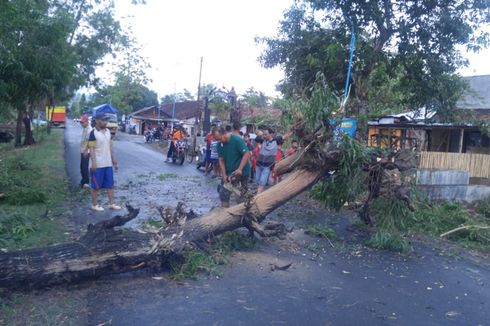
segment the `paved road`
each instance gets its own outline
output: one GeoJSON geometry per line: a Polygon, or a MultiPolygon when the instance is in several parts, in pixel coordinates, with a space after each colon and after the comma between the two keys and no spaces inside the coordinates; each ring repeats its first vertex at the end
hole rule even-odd
{"type": "MultiPolygon", "coordinates": [[[[297,228],[286,240],[269,239],[261,241],[254,249],[236,253],[229,265],[222,267],[222,276],[204,276],[196,281],[177,282],[168,280],[165,273],[154,275],[146,272],[108,277],[67,289],[59,288],[37,294],[36,299],[40,303],[56,304],[69,298],[76,301],[77,313],[70,316],[81,324],[94,325],[105,323],[116,325],[404,325],[490,325],[490,270],[424,245],[414,244],[414,254],[403,255],[366,248],[362,244],[363,232],[353,228],[349,216],[332,214],[314,206],[310,200],[305,198],[288,203],[269,217],[293,225],[300,223],[328,223],[344,238],[344,242],[336,243],[334,248],[324,239],[311,238],[297,228]],[[292,263],[292,267],[285,271],[271,271],[270,264],[292,263]]],[[[120,193],[144,206],[144,219],[152,216],[152,206],[148,202],[164,201],[171,202],[184,198],[189,207],[205,210],[216,204],[217,195],[213,187],[192,166],[180,167],[162,163],[163,155],[143,144],[141,139],[122,135],[116,143],[116,152],[121,163],[121,169],[117,176],[120,193]],[[159,180],[154,176],[174,172],[178,177],[159,180]],[[171,191],[180,188],[181,183],[185,183],[185,191],[171,191]],[[144,181],[138,184],[138,177],[144,181]]],[[[66,132],[67,156],[67,167],[74,184],[78,183],[76,141],[79,130],[70,123],[66,132]]],[[[109,216],[89,213],[85,202],[75,214],[85,212],[85,217],[78,217],[77,226],[109,216]]]]}
{"type": "MultiPolygon", "coordinates": [[[[127,225],[131,227],[136,227],[150,218],[157,216],[156,206],[162,205],[175,207],[178,201],[183,201],[189,208],[193,208],[198,213],[205,213],[219,204],[216,190],[217,184],[207,182],[203,177],[203,173],[197,170],[195,165],[185,162],[183,166],[171,163],[165,163],[166,154],[153,145],[145,144],[143,136],[129,135],[125,133],[118,133],[114,142],[115,154],[119,163],[119,169],[115,174],[115,192],[118,205],[129,201],[133,206],[141,208],[137,219],[127,225]]],[[[71,186],[77,188],[81,180],[79,165],[80,156],[79,151],[79,146],[81,131],[81,127],[70,120],[65,131],[65,159],[71,186]]],[[[103,213],[90,212],[90,201],[87,197],[74,211],[74,222],[76,228],[83,230],[86,224],[106,219],[119,212],[107,211],[103,213]]],[[[99,197],[103,205],[107,206],[107,198],[102,192],[99,197]]]]}

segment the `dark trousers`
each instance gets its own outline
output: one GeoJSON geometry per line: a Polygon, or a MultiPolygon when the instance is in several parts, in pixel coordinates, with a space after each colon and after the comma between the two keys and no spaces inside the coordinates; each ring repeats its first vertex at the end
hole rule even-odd
{"type": "Polygon", "coordinates": [[[170,144],[169,149],[167,153],[167,159],[173,158],[172,157],[173,153],[175,150],[175,146],[174,141],[171,141],[170,144]]]}
{"type": "Polygon", "coordinates": [[[81,172],[82,179],[80,184],[83,186],[85,184],[90,184],[89,173],[89,166],[90,156],[88,155],[81,154],[80,168],[81,172]]]}

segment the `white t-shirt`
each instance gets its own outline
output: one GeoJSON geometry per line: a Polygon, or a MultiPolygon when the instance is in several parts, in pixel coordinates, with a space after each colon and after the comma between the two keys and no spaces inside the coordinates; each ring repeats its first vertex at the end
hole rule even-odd
{"type": "Polygon", "coordinates": [[[89,141],[89,148],[95,152],[95,155],[97,168],[112,167],[111,146],[111,134],[108,128],[100,130],[94,129],[90,132],[89,141]]]}

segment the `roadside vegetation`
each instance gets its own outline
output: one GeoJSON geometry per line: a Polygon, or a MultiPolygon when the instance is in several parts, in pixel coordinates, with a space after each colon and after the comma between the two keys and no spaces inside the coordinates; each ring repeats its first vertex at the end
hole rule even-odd
{"type": "Polygon", "coordinates": [[[427,200],[417,200],[411,209],[405,202],[398,200],[389,201],[379,198],[373,205],[377,218],[376,231],[366,243],[374,248],[385,249],[401,252],[407,252],[413,250],[408,239],[413,235],[422,235],[440,239],[443,238],[459,244],[467,248],[477,249],[490,254],[490,219],[485,214],[488,214],[489,199],[479,202],[476,211],[467,208],[461,204],[445,202],[431,203],[427,200]]]}
{"type": "Polygon", "coordinates": [[[5,250],[11,250],[44,245],[51,243],[63,241],[66,237],[65,233],[66,229],[62,216],[66,209],[65,205],[69,195],[63,157],[63,130],[53,130],[50,135],[44,134],[36,139],[38,143],[28,148],[17,149],[4,147],[0,153],[0,192],[4,193],[4,198],[0,200],[0,249],[5,250]]]}
{"type": "Polygon", "coordinates": [[[210,275],[220,276],[220,271],[216,268],[220,265],[224,265],[229,263],[231,255],[236,251],[249,249],[253,248],[255,244],[255,240],[242,233],[235,231],[229,231],[213,239],[206,250],[194,248],[186,250],[182,256],[175,256],[169,263],[171,273],[170,278],[174,280],[191,279],[196,279],[201,271],[210,275]]]}

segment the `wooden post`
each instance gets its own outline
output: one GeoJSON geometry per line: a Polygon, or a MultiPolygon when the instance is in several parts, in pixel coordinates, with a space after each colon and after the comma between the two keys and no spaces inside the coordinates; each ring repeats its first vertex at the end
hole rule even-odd
{"type": "Polygon", "coordinates": [[[392,130],[390,127],[388,130],[389,135],[388,136],[388,149],[391,149],[392,147],[392,130]]]}
{"type": "Polygon", "coordinates": [[[460,131],[459,147],[459,151],[457,152],[462,153],[463,147],[464,132],[464,128],[463,127],[460,131]]]}

